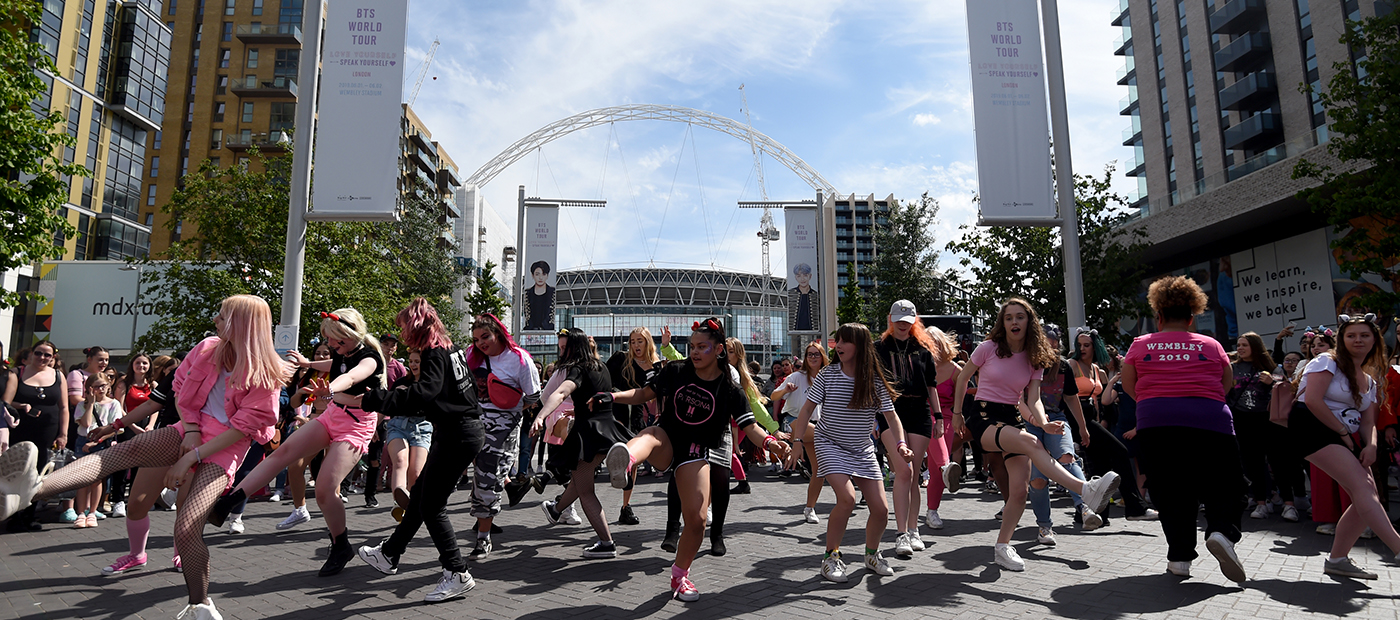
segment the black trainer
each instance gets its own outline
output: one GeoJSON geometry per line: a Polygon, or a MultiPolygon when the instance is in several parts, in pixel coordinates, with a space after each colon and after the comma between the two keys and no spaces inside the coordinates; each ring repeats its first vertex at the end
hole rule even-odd
{"type": "Polygon", "coordinates": [[[631,506],[629,505],[625,505],[620,509],[620,513],[617,523],[623,525],[636,525],[640,524],[640,520],[636,516],[631,506]]]}
{"type": "Polygon", "coordinates": [[[521,478],[511,481],[504,485],[508,500],[508,506],[513,507],[519,504],[532,486],[532,477],[528,476],[522,476],[521,478]]]}
{"type": "Polygon", "coordinates": [[[743,480],[738,483],[731,492],[731,494],[751,494],[751,489],[748,480],[743,480]]]}
{"type": "Polygon", "coordinates": [[[341,535],[334,537],[326,560],[318,574],[322,577],[332,576],[340,573],[348,562],[355,557],[356,553],[348,541],[347,533],[343,532],[341,535]]]}
{"type": "Polygon", "coordinates": [[[711,536],[711,556],[724,556],[728,551],[722,536],[711,536]]]}
{"type": "Polygon", "coordinates": [[[660,546],[663,551],[675,553],[677,549],[680,532],[680,528],[679,524],[669,524],[668,522],[663,540],[660,546]]]}
{"type": "Polygon", "coordinates": [[[225,495],[216,501],[207,518],[207,522],[216,527],[222,527],[233,508],[246,499],[246,495],[240,488],[230,493],[225,495]]]}
{"type": "Polygon", "coordinates": [[[377,508],[380,504],[374,494],[366,493],[364,497],[365,501],[365,505],[369,508],[377,508]]]}

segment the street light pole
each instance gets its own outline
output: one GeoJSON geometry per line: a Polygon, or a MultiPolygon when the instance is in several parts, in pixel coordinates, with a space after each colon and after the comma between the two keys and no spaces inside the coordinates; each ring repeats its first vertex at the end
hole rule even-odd
{"type": "Polygon", "coordinates": [[[302,22],[303,43],[298,76],[301,94],[296,112],[296,136],[293,155],[293,172],[290,179],[290,195],[284,266],[284,281],[279,332],[290,332],[290,349],[297,346],[302,294],[307,227],[306,215],[309,208],[318,85],[322,28],[322,1],[313,0],[304,4],[302,22]]]}
{"type": "Polygon", "coordinates": [[[1065,273],[1065,288],[1068,328],[1087,325],[1084,303],[1084,294],[1077,217],[1077,203],[1074,195],[1075,185],[1072,166],[1061,41],[1056,0],[1042,0],[1042,12],[1053,142],[1057,196],[1061,219],[1062,248],[1065,273]]]}

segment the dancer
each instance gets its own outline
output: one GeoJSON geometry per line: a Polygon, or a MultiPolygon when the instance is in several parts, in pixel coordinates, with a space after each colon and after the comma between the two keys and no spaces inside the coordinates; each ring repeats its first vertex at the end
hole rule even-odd
{"type": "Polygon", "coordinates": [[[599,538],[582,551],[585,558],[616,558],[616,546],[612,539],[604,512],[594,487],[594,473],[612,444],[631,438],[630,434],[615,418],[611,407],[590,408],[587,404],[595,394],[610,393],[611,385],[606,366],[598,359],[595,342],[579,328],[560,329],[559,336],[563,348],[556,369],[556,375],[562,372],[565,379],[547,397],[532,423],[530,433],[534,437],[542,431],[544,420],[567,398],[574,404],[575,420],[561,449],[560,467],[573,466],[569,482],[560,500],[541,502],[541,508],[551,526],[562,519],[562,510],[578,500],[599,538]]]}
{"type": "MultiPolygon", "coordinates": [[[[803,436],[812,413],[818,405],[823,405],[823,413],[815,430],[814,449],[818,455],[819,470],[813,474],[825,477],[836,493],[837,501],[827,523],[826,550],[820,571],[823,579],[844,584],[848,579],[839,548],[849,518],[856,505],[856,485],[865,498],[868,515],[866,527],[864,565],[868,571],[884,576],[893,575],[893,570],[877,550],[887,525],[889,510],[884,491],[883,478],[869,435],[877,416],[884,416],[892,440],[891,465],[898,467],[892,455],[897,453],[907,466],[914,456],[907,443],[903,426],[892,399],[900,396],[890,385],[868,329],[859,323],[846,323],[835,333],[837,362],[823,369],[813,380],[801,412],[793,425],[794,435],[803,436]]],[[[901,529],[900,540],[907,544],[907,532],[901,529]]]]}
{"type": "MultiPolygon", "coordinates": [[[[173,383],[182,424],[142,434],[128,441],[71,463],[43,480],[29,467],[27,476],[10,476],[15,461],[24,457],[18,447],[0,457],[0,484],[8,494],[22,490],[18,498],[25,503],[89,485],[117,471],[134,467],[167,467],[166,485],[179,488],[179,510],[176,516],[174,536],[183,560],[189,603],[179,616],[190,614],[197,620],[216,620],[222,618],[208,594],[210,576],[208,551],[202,539],[203,524],[219,493],[228,486],[253,440],[262,443],[270,440],[277,417],[279,391],[291,370],[277,357],[272,340],[271,312],[263,299],[248,295],[235,295],[224,300],[214,320],[218,335],[198,343],[178,370],[173,383]]],[[[6,511],[15,504],[7,500],[6,511]]]]}
{"type": "MultiPolygon", "coordinates": [[[[433,426],[432,443],[422,472],[409,492],[408,508],[391,536],[376,546],[361,546],[358,551],[359,557],[379,572],[390,575],[397,573],[401,556],[421,526],[426,526],[437,549],[443,571],[436,588],[423,599],[428,603],[446,601],[463,595],[474,587],[475,583],[459,550],[455,532],[446,512],[446,504],[464,470],[472,464],[485,441],[477,389],[464,352],[453,344],[436,310],[423,297],[417,297],[395,317],[404,343],[421,354],[420,378],[413,383],[391,390],[372,388],[359,398],[338,392],[333,397],[337,404],[362,407],[367,411],[380,411],[392,416],[398,413],[422,414],[433,426]]],[[[328,395],[330,391],[324,382],[317,382],[317,395],[328,395]]]]}
{"type": "Polygon", "coordinates": [[[1056,361],[1032,306],[1024,299],[1012,297],[1001,304],[992,331],[977,348],[955,381],[954,408],[954,426],[959,432],[965,428],[985,451],[1003,455],[1009,482],[1003,488],[1005,499],[1002,522],[994,551],[995,563],[1008,570],[1023,571],[1026,565],[1009,543],[1025,507],[1031,462],[1035,464],[1044,474],[1067,489],[1079,493],[1095,514],[1103,511],[1118,483],[1118,475],[1113,471],[1087,482],[1075,477],[1063,468],[1034,436],[1024,430],[1023,414],[1033,424],[1052,434],[1062,434],[1066,428],[1063,422],[1050,422],[1046,417],[1040,397],[1040,385],[1044,370],[1056,361]],[[976,412],[965,419],[961,410],[968,380],[977,373],[979,380],[975,401],[976,412]]]}
{"type": "MultiPolygon", "coordinates": [[[[940,437],[929,443],[927,462],[929,477],[926,490],[928,511],[925,516],[925,523],[930,529],[939,530],[946,526],[939,514],[943,492],[955,493],[960,487],[963,474],[962,457],[962,441],[946,422],[940,437]]],[[[934,392],[938,400],[940,412],[951,412],[953,408],[954,381],[963,368],[955,359],[958,351],[956,339],[936,327],[928,327],[926,331],[933,345],[931,351],[935,365],[934,370],[937,385],[934,392]]],[[[921,543],[916,534],[914,539],[921,543]]]]}
{"type": "MultiPolygon", "coordinates": [[[[387,448],[390,465],[389,485],[397,506],[390,512],[397,522],[401,522],[409,503],[409,493],[423,469],[431,442],[433,427],[420,412],[411,412],[404,416],[401,410],[399,415],[393,416],[385,423],[388,441],[387,448]]],[[[392,384],[390,389],[406,388],[421,379],[422,355],[420,351],[414,350],[408,354],[408,374],[392,384]]]]}
{"type": "MultiPolygon", "coordinates": [[[[377,426],[377,414],[366,412],[357,405],[348,405],[337,401],[329,405],[325,413],[302,427],[244,477],[236,487],[216,503],[209,516],[210,524],[221,526],[232,510],[298,459],[311,456],[324,449],[327,453],[317,476],[316,484],[318,505],[326,522],[331,543],[327,558],[318,574],[323,577],[338,574],[356,553],[349,543],[346,527],[344,499],[335,491],[365,453],[377,426]]],[[[329,372],[328,390],[319,390],[314,394],[324,397],[340,393],[350,397],[362,395],[372,388],[386,388],[384,364],[377,340],[368,333],[365,318],[354,308],[343,308],[331,313],[321,313],[321,336],[332,348],[331,360],[312,362],[293,349],[288,356],[300,367],[329,372]]]]}
{"type": "Polygon", "coordinates": [[[1122,373],[1123,388],[1136,402],[1138,459],[1160,514],[1161,526],[1168,545],[1167,570],[1176,576],[1189,577],[1191,564],[1196,557],[1198,509],[1204,505],[1206,548],[1217,558],[1223,575],[1238,583],[1248,578],[1233,546],[1241,540],[1240,525],[1246,483],[1235,433],[1238,419],[1226,405],[1226,394],[1236,383],[1225,349],[1213,338],[1193,333],[1193,320],[1207,309],[1207,296],[1189,276],[1161,278],[1149,287],[1148,300],[1155,314],[1158,332],[1138,337],[1128,349],[1122,373]],[[1190,458],[1182,458],[1184,446],[1192,452],[1190,458]]]}
{"type": "Polygon", "coordinates": [[[477,392],[477,402],[481,405],[485,442],[475,459],[471,515],[477,518],[476,546],[467,558],[474,560],[484,560],[492,550],[491,528],[494,517],[501,512],[501,500],[507,478],[519,452],[519,433],[524,409],[540,400],[540,378],[532,357],[512,340],[505,326],[492,314],[482,314],[472,324],[473,344],[467,350],[467,363],[473,373],[477,392]]]}
{"type": "MultiPolygon", "coordinates": [[[[657,352],[652,333],[645,327],[636,327],[629,333],[627,350],[616,353],[607,361],[612,384],[615,389],[627,390],[645,386],[654,374],[659,371],[662,363],[661,357],[657,352]]],[[[638,434],[646,425],[646,421],[655,415],[655,402],[639,405],[614,404],[614,414],[619,422],[627,426],[630,432],[638,434]]],[[[631,485],[623,491],[623,501],[617,523],[624,525],[636,525],[640,523],[630,505],[633,489],[631,485]]]]}
{"type": "Polygon", "coordinates": [[[658,468],[673,470],[686,524],[671,571],[671,590],[674,597],[687,602],[699,600],[699,591],[688,576],[705,528],[705,516],[713,484],[710,460],[713,453],[721,449],[731,419],[740,426],[755,445],[773,449],[782,459],[787,457],[787,446],[760,430],[747,406],[745,394],[725,368],[727,355],[725,331],[717,318],[710,317],[693,325],[686,362],[667,364],[646,387],[615,393],[601,393],[591,399],[593,409],[608,408],[612,403],[637,404],[656,398],[662,404],[659,425],[649,427],[626,443],[616,443],[609,449],[606,461],[614,488],[626,487],[637,463],[647,461],[658,468]]]}
{"type": "MultiPolygon", "coordinates": [[[[907,558],[926,548],[918,530],[918,518],[922,501],[920,486],[917,479],[921,466],[929,456],[931,441],[937,439],[941,448],[945,428],[940,401],[937,397],[937,366],[932,353],[936,345],[926,330],[921,327],[915,305],[906,299],[893,302],[887,317],[887,327],[875,349],[890,386],[898,395],[892,402],[904,433],[902,438],[879,416],[874,417],[887,454],[900,453],[898,442],[907,439],[907,448],[912,454],[912,461],[904,462],[890,457],[890,466],[895,475],[893,503],[898,534],[894,550],[898,557],[907,558]]],[[[930,467],[930,478],[937,472],[942,479],[948,459],[945,451],[935,467],[930,467]]]]}
{"type": "MultiPolygon", "coordinates": [[[[308,390],[314,380],[328,377],[329,373],[309,367],[298,371],[291,384],[295,389],[289,402],[296,413],[284,426],[283,447],[296,431],[325,412],[330,403],[330,399],[311,396],[308,390]],[[299,412],[308,405],[307,415],[303,417],[299,412]]],[[[306,470],[318,453],[312,455],[298,457],[287,466],[288,485],[294,508],[287,517],[276,525],[276,530],[287,530],[309,521],[312,517],[306,506],[307,488],[306,470]]],[[[330,361],[332,354],[329,343],[313,341],[313,362],[330,361]]]]}
{"type": "MultiPolygon", "coordinates": [[[[1370,472],[1377,453],[1378,386],[1387,366],[1384,340],[1372,314],[1361,317],[1339,315],[1338,348],[1329,355],[1320,355],[1308,363],[1299,389],[1301,396],[1289,416],[1288,434],[1294,449],[1338,483],[1353,500],[1337,522],[1331,553],[1324,563],[1324,574],[1363,579],[1377,579],[1378,575],[1359,566],[1347,556],[1365,528],[1369,528],[1395,554],[1400,554],[1400,538],[1379,500],[1375,481],[1370,472]]],[[[1400,558],[1394,555],[1389,560],[1396,563],[1400,558]]]]}
{"type": "MultiPolygon", "coordinates": [[[[781,386],[773,392],[772,400],[783,400],[783,418],[791,417],[794,423],[806,402],[812,379],[827,365],[828,357],[826,350],[819,342],[813,341],[805,347],[802,362],[798,370],[788,375],[781,386]]],[[[792,433],[792,442],[801,446],[806,457],[811,474],[809,478],[804,513],[804,521],[809,524],[821,524],[815,507],[825,479],[815,473],[820,469],[817,456],[813,448],[815,426],[820,420],[821,406],[813,408],[808,424],[803,434],[792,433]]],[[[788,470],[794,466],[788,465],[788,470]]]]}
{"type": "MultiPolygon", "coordinates": [[[[1076,380],[1067,360],[1061,359],[1045,371],[1041,385],[1041,399],[1049,422],[1067,422],[1066,410],[1072,413],[1080,428],[1084,428],[1084,417],[1076,380]]],[[[1038,528],[1037,543],[1053,546],[1057,544],[1052,522],[1049,492],[1049,478],[1032,464],[1029,497],[1038,528]]],[[[1038,426],[1026,429],[1039,440],[1050,455],[1075,477],[1084,478],[1071,437],[1065,434],[1051,434],[1038,426]]],[[[1075,516],[1085,531],[1093,531],[1104,523],[1098,515],[1083,504],[1082,496],[1071,491],[1071,497],[1076,509],[1075,516]]],[[[1042,327],[1052,351],[1058,360],[1061,340],[1059,326],[1047,324],[1042,327]]]]}

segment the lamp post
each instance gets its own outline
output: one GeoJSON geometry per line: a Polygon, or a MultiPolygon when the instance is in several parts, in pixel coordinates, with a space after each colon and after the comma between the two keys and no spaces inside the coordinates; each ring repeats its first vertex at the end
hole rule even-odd
{"type": "Polygon", "coordinates": [[[136,339],[137,325],[140,313],[141,280],[144,270],[144,265],[134,264],[129,263],[119,268],[121,271],[133,271],[137,273],[136,295],[134,301],[134,308],[128,356],[134,355],[136,348],[136,339]]]}

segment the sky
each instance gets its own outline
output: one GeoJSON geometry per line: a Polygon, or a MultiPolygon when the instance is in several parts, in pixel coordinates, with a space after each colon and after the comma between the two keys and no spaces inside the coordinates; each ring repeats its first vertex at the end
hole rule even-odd
{"type": "MultiPolygon", "coordinates": [[[[977,181],[965,9],[963,0],[847,2],[832,0],[758,0],[666,2],[591,1],[462,2],[458,0],[411,0],[409,15],[405,96],[407,100],[433,39],[441,42],[412,107],[466,177],[520,139],[553,122],[596,108],[634,104],[660,104],[699,109],[743,122],[740,86],[744,84],[753,127],[793,152],[842,193],[914,200],[926,192],[941,205],[932,231],[943,268],[956,268],[957,257],[943,249],[961,225],[975,223],[977,181]]],[[[736,202],[761,199],[749,143],[710,129],[681,122],[625,121],[568,133],[526,155],[481,188],[485,198],[508,224],[515,223],[517,187],[524,184],[527,196],[607,200],[605,208],[561,210],[560,268],[644,266],[729,269],[760,273],[759,210],[738,210],[736,202]]],[[[1109,25],[1117,0],[1069,0],[1059,3],[1074,171],[1100,175],[1106,165],[1132,157],[1120,136],[1129,123],[1117,110],[1128,89],[1115,83],[1124,59],[1111,53],[1121,29],[1109,25]]],[[[814,200],[816,191],[778,161],[762,156],[766,193],[771,200],[814,200]]],[[[785,273],[782,242],[772,244],[772,273],[785,273]]],[[[1137,186],[1117,171],[1115,189],[1126,196],[1137,186]]]]}

